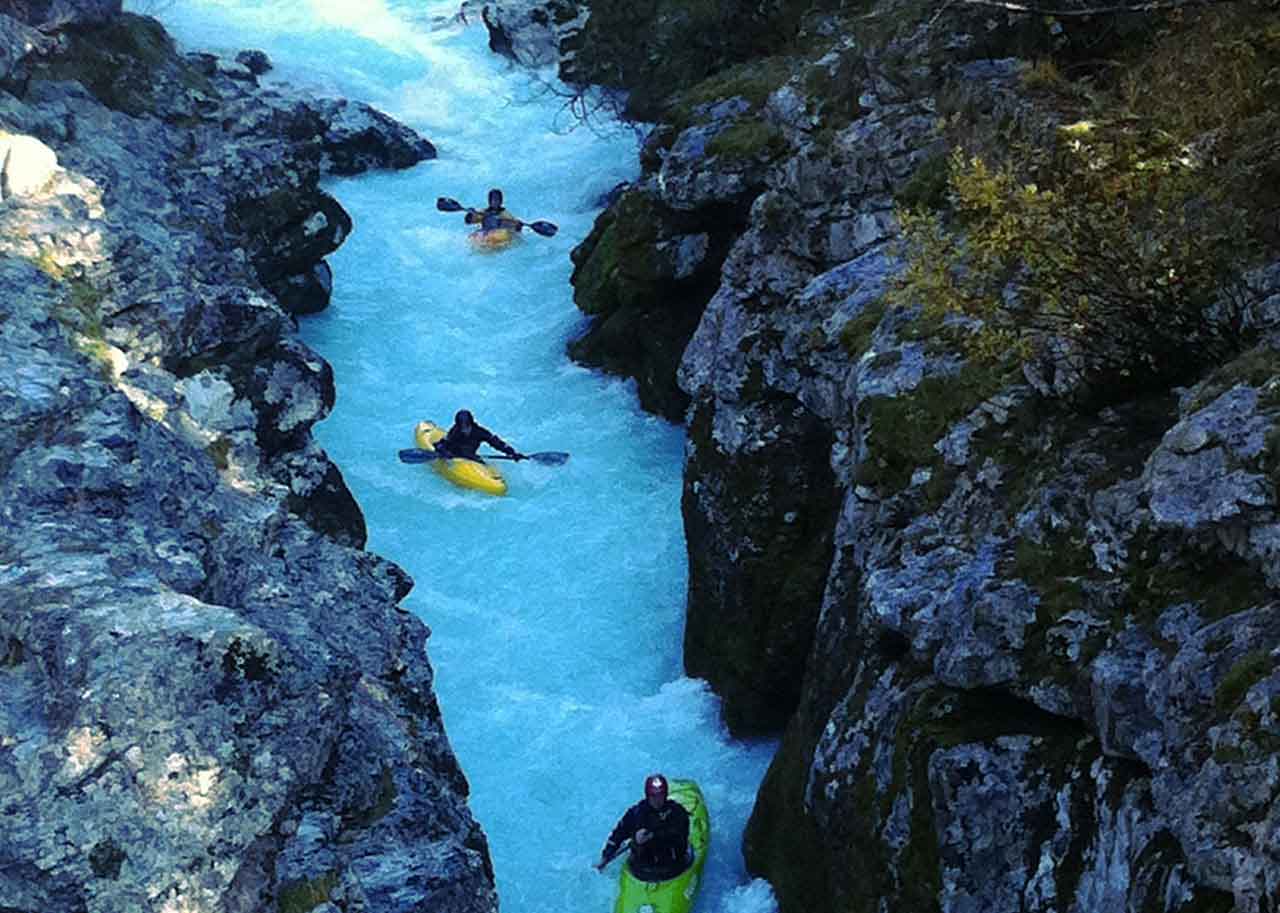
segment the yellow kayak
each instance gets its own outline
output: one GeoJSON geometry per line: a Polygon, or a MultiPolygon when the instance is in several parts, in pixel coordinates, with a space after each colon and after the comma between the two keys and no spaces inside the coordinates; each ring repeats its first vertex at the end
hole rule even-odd
{"type": "MultiPolygon", "coordinates": [[[[459,458],[431,459],[431,465],[437,473],[459,486],[494,495],[504,495],[507,491],[507,484],[499,471],[482,461],[459,458]]],[[[433,451],[435,444],[445,437],[447,430],[432,422],[424,420],[416,425],[414,433],[415,444],[420,450],[433,451]]]]}
{"type": "Polygon", "coordinates": [[[511,245],[519,236],[519,232],[513,229],[505,228],[493,228],[495,229],[473,231],[468,237],[472,245],[479,250],[492,251],[503,249],[511,245]]]}

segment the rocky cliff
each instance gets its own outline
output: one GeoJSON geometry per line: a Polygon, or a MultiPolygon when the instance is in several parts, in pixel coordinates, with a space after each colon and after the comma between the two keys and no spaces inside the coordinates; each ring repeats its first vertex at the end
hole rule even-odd
{"type": "Polygon", "coordinates": [[[363,104],[301,97],[259,81],[271,63],[258,51],[231,60],[178,52],[157,22],[127,14],[109,2],[4,4],[0,16],[0,422],[0,518],[0,908],[13,911],[258,910],[494,911],[497,907],[486,840],[467,808],[467,784],[444,733],[425,650],[429,630],[397,605],[413,584],[400,568],[361,550],[366,535],[360,510],[309,430],[334,404],[332,372],[296,338],[292,316],[327,304],[329,255],[352,229],[350,217],[318,186],[322,176],[405,166],[435,155],[430,143],[363,104]]]}
{"type": "MultiPolygon", "coordinates": [[[[1198,14],[1091,16],[1082,8],[1019,15],[1011,4],[926,5],[885,1],[850,10],[843,3],[815,4],[762,55],[667,88],[663,112],[641,157],[642,177],[613,205],[575,256],[578,304],[594,321],[573,354],[637,378],[645,405],[689,425],[683,508],[691,560],[685,666],[714,685],[733,730],[784,732],[744,841],[748,866],[774,883],[784,911],[1268,911],[1280,908],[1280,696],[1276,478],[1280,420],[1274,179],[1280,25],[1274,5],[1246,3],[1198,14]],[[908,265],[946,286],[991,262],[973,258],[934,273],[902,242],[901,214],[916,207],[950,216],[984,160],[1033,162],[1039,173],[1012,185],[1029,202],[1084,153],[1112,196],[1075,222],[1072,196],[1046,211],[1044,259],[1015,258],[1001,277],[1006,332],[1070,229],[1100,226],[1082,267],[1101,294],[1137,289],[1088,267],[1110,261],[1106,218],[1148,174],[1201,183],[1180,210],[1194,218],[1225,197],[1249,222],[1231,241],[1249,252],[1246,308],[1207,304],[1196,319],[1230,329],[1235,348],[1163,366],[1142,348],[1103,385],[1068,369],[1079,322],[1040,339],[1037,356],[989,358],[970,343],[992,327],[926,306],[927,283],[902,284],[908,265]]],[[[1152,260],[1153,289],[1185,280],[1154,232],[1132,248],[1152,260]]],[[[708,5],[655,2],[654,44],[708,5]]],[[[618,6],[599,0],[573,46],[580,61],[600,11],[618,6]]],[[[960,238],[980,225],[972,210],[948,223],[960,238]]],[[[616,88],[643,94],[650,111],[658,87],[617,82],[616,88]]],[[[1133,236],[1155,207],[1130,209],[1133,236]]],[[[1008,229],[980,252],[1022,241],[1008,229]]],[[[1017,201],[991,193],[990,211],[1017,201]]]]}

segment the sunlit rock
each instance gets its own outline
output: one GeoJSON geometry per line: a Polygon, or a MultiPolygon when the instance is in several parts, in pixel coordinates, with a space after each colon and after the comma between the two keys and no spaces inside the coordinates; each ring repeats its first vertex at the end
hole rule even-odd
{"type": "Polygon", "coordinates": [[[33,137],[0,132],[0,201],[12,196],[29,196],[47,189],[52,185],[58,166],[56,153],[43,143],[33,137]]]}
{"type": "Polygon", "coordinates": [[[524,66],[541,67],[560,63],[562,56],[562,41],[580,30],[588,15],[587,7],[572,0],[491,0],[480,5],[481,18],[490,34],[490,49],[513,59],[524,66]]]}
{"type": "MultiPolygon", "coordinates": [[[[405,128],[340,103],[285,99],[259,87],[247,67],[208,56],[184,57],[151,20],[121,15],[99,32],[82,21],[56,52],[31,60],[21,95],[5,95],[5,198],[0,203],[0,480],[0,843],[0,908],[27,910],[232,910],[337,908],[492,913],[497,905],[487,845],[466,804],[467,786],[443,730],[425,654],[426,626],[397,607],[413,584],[403,570],[363,551],[364,521],[340,474],[310,434],[333,405],[332,370],[300,342],[268,284],[305,274],[324,287],[323,258],[347,238],[351,220],[317,185],[328,169],[404,166],[427,148],[405,128]]],[[[50,3],[32,12],[62,20],[63,4],[50,3]]]]}

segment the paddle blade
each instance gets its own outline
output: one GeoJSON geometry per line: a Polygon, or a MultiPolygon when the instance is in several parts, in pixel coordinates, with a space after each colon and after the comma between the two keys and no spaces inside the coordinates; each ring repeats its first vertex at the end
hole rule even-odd
{"type": "Polygon", "coordinates": [[[416,448],[400,449],[398,455],[401,462],[408,463],[424,463],[439,458],[438,454],[434,452],[416,448]]]}
{"type": "Polygon", "coordinates": [[[558,226],[553,223],[542,220],[526,223],[532,230],[540,235],[547,237],[554,236],[558,231],[558,226]]]}
{"type": "Polygon", "coordinates": [[[561,465],[568,461],[570,454],[566,452],[536,452],[538,453],[527,454],[528,458],[542,464],[549,465],[561,465]]]}
{"type": "Polygon", "coordinates": [[[436,203],[436,208],[443,212],[456,212],[461,211],[465,208],[457,201],[451,198],[445,197],[438,197],[436,203]]]}

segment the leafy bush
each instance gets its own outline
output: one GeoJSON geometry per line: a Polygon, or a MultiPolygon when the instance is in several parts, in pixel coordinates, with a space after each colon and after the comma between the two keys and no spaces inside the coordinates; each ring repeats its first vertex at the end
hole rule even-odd
{"type": "MultiPolygon", "coordinates": [[[[1237,279],[1246,268],[1274,259],[1280,246],[1280,144],[1280,8],[1265,0],[1127,17],[1140,21],[1109,44],[1108,59],[1084,66],[1068,47],[1025,71],[1019,105],[994,104],[968,81],[944,90],[972,103],[939,121],[943,137],[957,150],[946,163],[942,193],[922,194],[912,186],[898,189],[910,268],[894,296],[903,302],[980,318],[984,328],[967,340],[977,355],[1039,357],[1041,365],[1065,371],[1053,379],[1060,390],[1072,386],[1092,403],[1175,386],[1243,348],[1263,329],[1251,320],[1251,295],[1237,279]],[[1046,123],[1075,123],[1046,132],[1046,123]]],[[[1066,20],[1066,32],[1083,41],[1091,31],[1087,22],[1066,20]]]]}
{"type": "Polygon", "coordinates": [[[1051,368],[1084,381],[1089,400],[1121,398],[1179,383],[1240,350],[1252,331],[1246,320],[1247,296],[1232,293],[1249,248],[1241,217],[1200,183],[1202,176],[1153,155],[1150,148],[1094,139],[1083,129],[1066,133],[1057,150],[1015,149],[1009,162],[998,165],[955,151],[949,168],[950,215],[919,208],[901,211],[908,266],[893,295],[901,303],[922,303],[927,312],[953,312],[980,319],[984,328],[967,338],[973,354],[991,359],[1008,355],[1044,359],[1051,368]]]}

